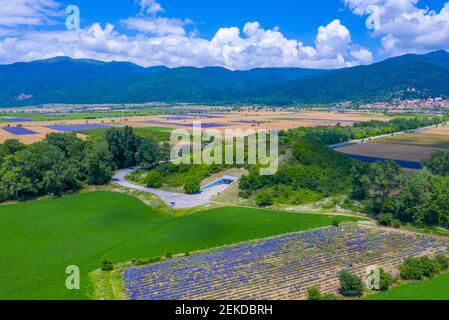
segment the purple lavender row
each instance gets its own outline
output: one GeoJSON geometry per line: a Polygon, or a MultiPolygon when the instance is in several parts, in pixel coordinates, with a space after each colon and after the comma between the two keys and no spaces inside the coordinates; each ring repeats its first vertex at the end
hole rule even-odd
{"type": "Polygon", "coordinates": [[[2,129],[12,134],[17,136],[34,135],[38,134],[38,133],[29,129],[21,127],[6,127],[2,129]]]}
{"type": "MultiPolygon", "coordinates": [[[[168,125],[173,126],[184,127],[193,128],[194,124],[192,123],[176,123],[172,122],[154,121],[148,122],[152,124],[163,125],[168,125]]],[[[213,128],[222,127],[226,127],[229,126],[225,124],[213,123],[203,123],[202,125],[201,123],[201,128],[213,128]]]]}
{"type": "Polygon", "coordinates": [[[57,131],[66,132],[70,132],[86,130],[90,130],[103,129],[111,128],[113,127],[109,125],[99,124],[82,124],[80,125],[64,125],[46,126],[46,128],[51,129],[57,131]]]}

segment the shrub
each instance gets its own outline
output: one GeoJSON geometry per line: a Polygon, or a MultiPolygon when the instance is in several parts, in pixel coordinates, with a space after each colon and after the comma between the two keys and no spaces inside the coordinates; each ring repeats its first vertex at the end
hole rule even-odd
{"type": "Polygon", "coordinates": [[[355,275],[350,273],[346,271],[341,271],[339,275],[340,285],[340,292],[343,296],[348,297],[361,297],[363,294],[364,290],[364,286],[361,279],[355,275]]]}
{"type": "Polygon", "coordinates": [[[147,259],[141,259],[133,260],[132,263],[135,266],[140,266],[147,265],[159,262],[162,259],[160,258],[151,258],[147,259]]]}
{"type": "Polygon", "coordinates": [[[264,191],[261,191],[256,197],[256,204],[261,207],[265,207],[273,205],[273,200],[271,196],[268,192],[264,191]]]}
{"type": "Polygon", "coordinates": [[[400,229],[402,225],[400,220],[394,219],[392,224],[393,228],[398,229],[400,229]]]}
{"type": "Polygon", "coordinates": [[[105,258],[102,262],[102,267],[100,268],[104,271],[109,271],[113,270],[113,265],[111,261],[106,259],[105,258]]]}
{"type": "Polygon", "coordinates": [[[239,193],[239,197],[243,198],[244,199],[248,199],[250,198],[252,194],[250,190],[241,190],[239,193]]]}
{"type": "Polygon", "coordinates": [[[169,251],[165,256],[166,259],[172,259],[173,257],[173,256],[169,251]]]}
{"type": "Polygon", "coordinates": [[[309,291],[308,292],[307,299],[311,301],[316,301],[323,300],[323,297],[319,289],[315,288],[311,288],[307,290],[309,291]]]}
{"type": "Polygon", "coordinates": [[[381,214],[377,216],[377,220],[379,225],[388,227],[393,225],[394,219],[393,215],[389,214],[381,214]]]}
{"type": "Polygon", "coordinates": [[[440,266],[442,271],[445,271],[449,269],[449,258],[441,254],[435,256],[435,261],[439,263],[440,266]]]}
{"type": "Polygon", "coordinates": [[[154,170],[151,170],[146,176],[144,180],[144,182],[147,187],[154,188],[160,188],[162,185],[162,181],[163,177],[162,176],[158,171],[154,170]]]}
{"type": "Polygon", "coordinates": [[[380,275],[379,290],[382,291],[388,291],[390,287],[394,282],[394,278],[390,273],[386,272],[382,269],[380,269],[380,275]]]}
{"type": "Polygon", "coordinates": [[[418,268],[414,267],[410,265],[406,265],[404,264],[399,267],[401,279],[405,280],[414,281],[418,281],[423,279],[423,275],[421,270],[418,268]]]}
{"type": "Polygon", "coordinates": [[[343,209],[349,210],[353,211],[357,209],[357,207],[355,203],[355,202],[350,199],[345,199],[342,204],[343,205],[341,205],[343,209]]]}
{"type": "Polygon", "coordinates": [[[194,194],[199,192],[201,188],[200,183],[201,182],[199,177],[190,177],[186,179],[184,186],[184,192],[188,194],[194,194]]]}
{"type": "Polygon", "coordinates": [[[431,259],[428,257],[422,257],[420,258],[410,258],[405,260],[403,264],[399,267],[400,275],[403,280],[413,280],[418,281],[423,279],[424,277],[431,278],[437,274],[442,270],[442,266],[441,266],[439,261],[435,259],[435,260],[431,259]]]}
{"type": "Polygon", "coordinates": [[[341,223],[341,221],[337,218],[335,218],[332,223],[333,226],[335,227],[339,227],[341,223]]]}
{"type": "Polygon", "coordinates": [[[424,257],[419,259],[422,267],[424,277],[431,278],[433,277],[442,271],[441,266],[437,260],[432,259],[428,257],[424,257]]]}

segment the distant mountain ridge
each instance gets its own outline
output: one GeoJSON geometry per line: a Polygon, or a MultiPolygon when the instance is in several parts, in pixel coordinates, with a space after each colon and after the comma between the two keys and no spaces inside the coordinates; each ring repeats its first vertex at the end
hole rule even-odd
{"type": "Polygon", "coordinates": [[[169,68],[162,66],[145,68],[129,62],[107,62],[85,59],[73,59],[66,57],[59,57],[31,62],[0,65],[0,107],[33,105],[51,103],[83,104],[98,103],[140,103],[157,101],[162,102],[223,103],[305,104],[328,104],[348,100],[360,102],[389,100],[395,98],[424,98],[441,96],[449,99],[449,53],[445,51],[438,51],[423,55],[410,54],[390,59],[367,66],[360,66],[335,70],[321,70],[294,68],[262,68],[245,71],[233,71],[219,67],[196,68],[192,67],[169,68]]]}

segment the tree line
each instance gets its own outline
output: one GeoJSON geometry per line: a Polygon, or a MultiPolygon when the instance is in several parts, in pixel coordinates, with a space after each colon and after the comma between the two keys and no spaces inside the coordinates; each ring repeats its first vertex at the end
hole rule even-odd
{"type": "Polygon", "coordinates": [[[109,129],[103,138],[89,139],[85,140],[79,139],[75,133],[49,133],[44,140],[27,146],[16,140],[8,140],[0,145],[0,201],[28,199],[44,195],[57,195],[80,190],[87,185],[101,185],[109,183],[113,174],[114,170],[137,165],[151,169],[160,162],[168,158],[170,147],[166,144],[162,145],[149,138],[142,138],[136,135],[131,127],[109,129]]]}
{"type": "Polygon", "coordinates": [[[364,122],[354,123],[353,127],[344,127],[339,124],[336,126],[324,126],[307,128],[303,127],[288,130],[287,132],[281,132],[282,137],[286,143],[292,142],[301,137],[310,137],[327,145],[337,144],[353,140],[367,139],[375,136],[392,134],[394,133],[413,130],[425,127],[436,125],[443,124],[449,121],[448,115],[432,117],[418,116],[410,118],[396,118],[389,121],[381,121],[375,120],[364,122]]]}

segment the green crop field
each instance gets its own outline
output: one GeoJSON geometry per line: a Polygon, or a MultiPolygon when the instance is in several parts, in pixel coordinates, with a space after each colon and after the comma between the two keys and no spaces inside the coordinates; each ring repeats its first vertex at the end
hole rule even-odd
{"type": "MultiPolygon", "coordinates": [[[[168,128],[160,127],[145,127],[143,128],[133,128],[133,131],[139,136],[143,138],[151,138],[159,142],[165,141],[169,141],[170,139],[172,129],[168,128]]],[[[90,136],[97,137],[103,137],[105,133],[109,129],[105,128],[105,129],[81,130],[76,132],[90,136]]]]}
{"type": "Polygon", "coordinates": [[[372,295],[365,298],[368,300],[449,300],[449,272],[448,272],[433,279],[420,282],[401,285],[393,288],[389,291],[372,295]]]}
{"type": "MultiPolygon", "coordinates": [[[[100,267],[101,261],[106,257],[115,263],[141,258],[160,257],[169,252],[173,254],[191,252],[285,233],[317,228],[331,224],[337,217],[316,214],[301,214],[235,207],[228,207],[195,212],[176,217],[155,211],[136,198],[119,193],[105,192],[93,192],[66,196],[57,199],[41,200],[24,203],[2,206],[0,212],[0,299],[87,299],[92,289],[88,277],[88,272],[100,267]],[[81,271],[81,291],[68,291],[65,287],[65,268],[70,265],[78,265],[81,271]]],[[[338,217],[339,221],[353,221],[357,218],[345,217],[338,217]]]]}

